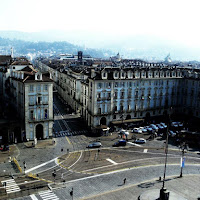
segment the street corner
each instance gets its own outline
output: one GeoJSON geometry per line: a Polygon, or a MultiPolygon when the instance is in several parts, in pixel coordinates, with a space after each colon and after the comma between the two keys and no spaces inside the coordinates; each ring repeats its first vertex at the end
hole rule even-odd
{"type": "Polygon", "coordinates": [[[10,145],[9,148],[9,150],[5,151],[0,151],[0,163],[11,162],[12,157],[14,157],[16,155],[17,149],[15,145],[10,145]]]}

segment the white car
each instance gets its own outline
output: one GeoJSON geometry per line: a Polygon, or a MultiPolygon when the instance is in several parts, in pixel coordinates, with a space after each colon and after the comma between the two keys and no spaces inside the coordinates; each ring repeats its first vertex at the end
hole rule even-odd
{"type": "Polygon", "coordinates": [[[137,128],[133,128],[132,132],[137,133],[139,133],[137,132],[141,129],[137,128]]]}
{"type": "Polygon", "coordinates": [[[146,127],[139,127],[140,131],[141,129],[143,133],[147,132],[147,131],[146,127]]]}
{"type": "Polygon", "coordinates": [[[146,140],[143,138],[138,138],[140,139],[136,139],[135,142],[135,143],[142,144],[146,143],[146,140]]]}

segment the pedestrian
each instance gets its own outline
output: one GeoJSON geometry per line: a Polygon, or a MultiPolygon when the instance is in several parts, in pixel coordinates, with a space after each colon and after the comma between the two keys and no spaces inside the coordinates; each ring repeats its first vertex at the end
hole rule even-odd
{"type": "Polygon", "coordinates": [[[126,178],[124,178],[124,186],[126,182],[126,178]]]}

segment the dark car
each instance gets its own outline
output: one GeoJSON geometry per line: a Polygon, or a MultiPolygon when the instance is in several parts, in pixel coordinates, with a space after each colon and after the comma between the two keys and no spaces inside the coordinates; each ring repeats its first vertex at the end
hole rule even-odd
{"type": "Polygon", "coordinates": [[[9,145],[2,145],[4,146],[0,147],[0,151],[5,151],[9,150],[9,145]]]}
{"type": "Polygon", "coordinates": [[[102,146],[101,142],[94,142],[90,144],[86,147],[89,148],[98,148],[102,146]]]}
{"type": "Polygon", "coordinates": [[[114,144],[113,147],[124,146],[126,146],[126,142],[127,144],[126,140],[120,140],[114,144]]]}

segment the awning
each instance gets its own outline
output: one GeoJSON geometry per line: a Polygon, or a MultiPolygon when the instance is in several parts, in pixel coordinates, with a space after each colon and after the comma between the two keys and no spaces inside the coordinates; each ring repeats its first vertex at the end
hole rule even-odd
{"type": "Polygon", "coordinates": [[[111,123],[114,125],[118,125],[124,123],[131,123],[138,122],[142,122],[145,120],[143,119],[128,119],[126,120],[112,121],[111,123]]]}

